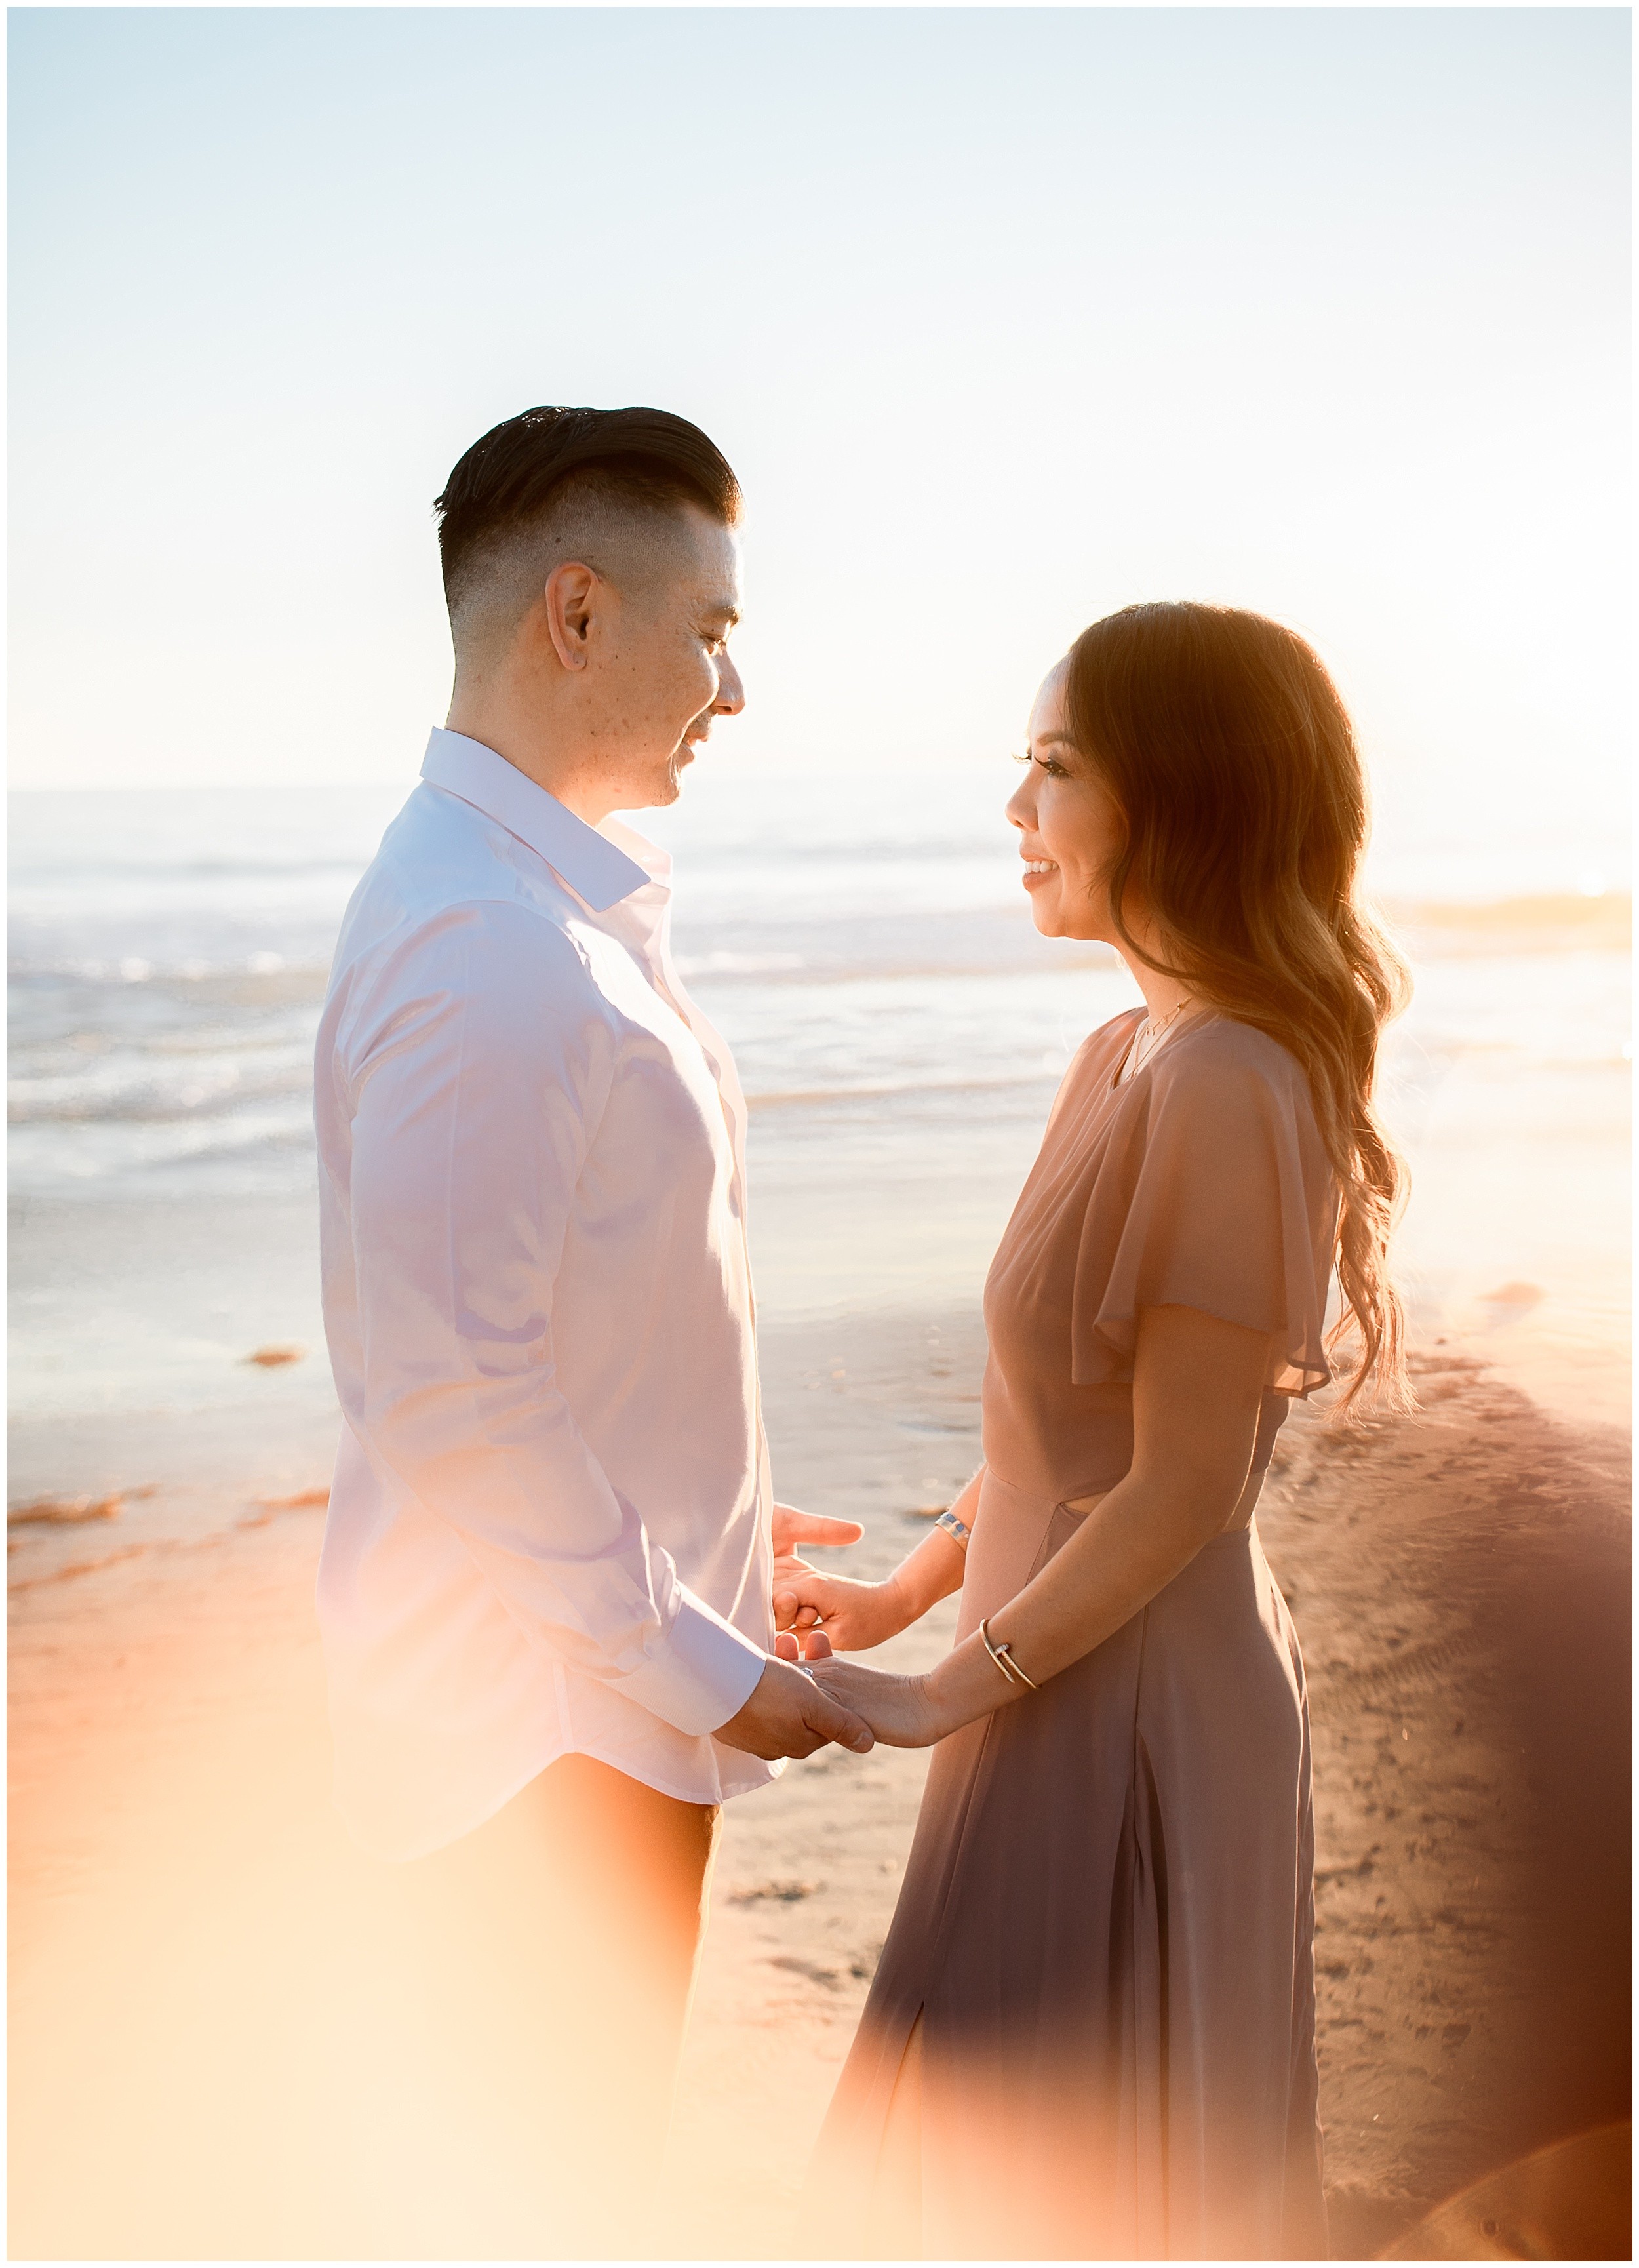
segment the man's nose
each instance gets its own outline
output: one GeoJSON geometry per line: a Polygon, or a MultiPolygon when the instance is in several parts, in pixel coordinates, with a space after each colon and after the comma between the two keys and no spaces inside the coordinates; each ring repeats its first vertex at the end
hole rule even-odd
{"type": "Polygon", "coordinates": [[[718,695],[713,707],[714,713],[734,715],[744,710],[746,696],[743,682],[733,661],[725,653],[720,666],[718,695]]]}

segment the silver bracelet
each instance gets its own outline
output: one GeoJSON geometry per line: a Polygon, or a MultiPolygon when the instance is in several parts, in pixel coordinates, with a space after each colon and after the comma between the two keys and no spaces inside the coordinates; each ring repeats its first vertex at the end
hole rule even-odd
{"type": "Polygon", "coordinates": [[[950,1534],[958,1544],[965,1550],[971,1533],[970,1529],[952,1510],[948,1509],[938,1515],[934,1526],[950,1534]]]}

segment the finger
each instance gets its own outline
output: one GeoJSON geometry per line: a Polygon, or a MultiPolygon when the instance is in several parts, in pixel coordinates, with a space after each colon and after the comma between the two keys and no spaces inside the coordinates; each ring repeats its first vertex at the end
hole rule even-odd
{"type": "Polygon", "coordinates": [[[797,1609],[793,1626],[798,1631],[806,1631],[814,1627],[820,1619],[819,1609],[811,1604],[805,1603],[797,1609]]]}
{"type": "Polygon", "coordinates": [[[820,1733],[820,1736],[856,1753],[867,1753],[874,1745],[874,1736],[867,1722],[834,1699],[821,1686],[814,1685],[812,1705],[804,1713],[810,1728],[820,1733]]]}
{"type": "Polygon", "coordinates": [[[787,1532],[791,1541],[829,1547],[838,1547],[858,1542],[864,1533],[862,1523],[836,1517],[795,1512],[789,1516],[787,1532]]]}
{"type": "Polygon", "coordinates": [[[832,1642],[823,1628],[815,1627],[807,1633],[804,1657],[807,1661],[813,1662],[831,1657],[834,1653],[832,1642]]]}
{"type": "Polygon", "coordinates": [[[797,1639],[790,1632],[782,1631],[775,1634],[775,1650],[776,1657],[783,1660],[796,1662],[801,1658],[797,1639]]]}
{"type": "Polygon", "coordinates": [[[777,1630],[783,1630],[789,1627],[798,1609],[799,1602],[796,1594],[787,1591],[775,1593],[773,1605],[777,1630]]]}

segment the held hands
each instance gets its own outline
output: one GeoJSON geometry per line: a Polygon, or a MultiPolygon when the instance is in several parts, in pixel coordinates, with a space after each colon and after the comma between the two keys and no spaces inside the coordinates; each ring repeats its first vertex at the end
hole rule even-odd
{"type": "MultiPolygon", "coordinates": [[[[806,1646],[810,1660],[818,1657],[806,1635],[822,1623],[832,1645],[843,1651],[859,1651],[878,1646],[915,1620],[915,1615],[900,1596],[895,1579],[878,1585],[818,1572],[800,1554],[800,1546],[834,1548],[856,1543],[864,1532],[858,1522],[809,1513],[777,1502],[773,1507],[772,1529],[775,1555],[772,1590],[776,1632],[798,1634],[798,1646],[806,1646]]],[[[798,1653],[780,1648],[785,1658],[796,1660],[798,1653]]]]}
{"type": "MultiPolygon", "coordinates": [[[[715,1737],[728,1746],[768,1759],[805,1757],[831,1742],[860,1754],[875,1745],[870,1727],[862,1718],[819,1687],[812,1675],[798,1666],[799,1641],[789,1635],[776,1639],[776,1655],[769,1659],[754,1690],[739,1712],[716,1730],[715,1737]]],[[[779,1594],[789,1585],[820,1580],[797,1550],[801,1545],[836,1547],[857,1542],[864,1531],[857,1522],[806,1513],[792,1506],[775,1503],[772,1514],[775,1591],[779,1594]]],[[[816,1650],[829,1651],[821,1635],[809,1641],[816,1650]]]]}
{"type": "MultiPolygon", "coordinates": [[[[877,1738],[895,1746],[929,1746],[966,1719],[935,1706],[928,1679],[897,1675],[834,1659],[833,1647],[853,1653],[875,1647],[909,1625],[930,1601],[916,1605],[899,1572],[882,1583],[820,1573],[800,1555],[799,1546],[840,1546],[857,1541],[863,1532],[858,1523],[812,1515],[777,1503],[772,1511],[775,1565],[772,1587],[778,1660],[769,1663],[770,1672],[783,1669],[864,1734],[864,1738],[823,1734],[862,1752],[877,1738]],[[805,1654],[807,1672],[795,1666],[805,1654]]],[[[753,1748],[737,1718],[717,1733],[731,1745],[753,1748]]],[[[755,1748],[755,1753],[807,1755],[821,1740],[810,1738],[809,1745],[779,1749],[755,1748]]],[[[741,1716],[755,1709],[770,1679],[767,1674],[741,1716]]],[[[953,1586],[948,1579],[930,1594],[937,1598],[953,1586]]]]}
{"type": "Polygon", "coordinates": [[[829,1741],[864,1754],[879,1739],[891,1746],[930,1746],[966,1719],[935,1704],[929,1678],[896,1675],[835,1659],[824,1630],[814,1629],[806,1638],[808,1669],[797,1667],[797,1638],[789,1632],[776,1638],[777,1658],[771,1659],[747,1703],[714,1736],[729,1745],[766,1757],[805,1756],[829,1741]]]}
{"type": "Polygon", "coordinates": [[[823,1635],[838,1651],[856,1652],[873,1648],[908,1626],[915,1617],[905,1602],[896,1577],[874,1584],[804,1569],[775,1583],[774,1604],[776,1631],[796,1633],[807,1646],[808,1660],[817,1659],[812,1634],[820,1636],[818,1626],[823,1624],[823,1635]]]}
{"type": "Polygon", "coordinates": [[[896,1675],[829,1656],[823,1631],[816,1631],[809,1642],[814,1682],[833,1698],[869,1724],[877,1740],[893,1746],[917,1747],[933,1744],[974,1720],[989,1716],[1019,1700],[1029,1689],[1024,1681],[1006,1679],[981,1628],[981,1631],[968,1636],[930,1672],[921,1675],[896,1675]],[[815,1646],[827,1649],[816,1661],[815,1646]]]}
{"type": "Polygon", "coordinates": [[[749,1698],[734,1716],[716,1730],[715,1738],[731,1747],[768,1759],[806,1756],[832,1741],[857,1753],[868,1752],[875,1743],[870,1725],[847,1704],[820,1688],[816,1678],[796,1665],[782,1650],[782,1658],[770,1658],[749,1698]]]}
{"type": "MultiPolygon", "coordinates": [[[[817,1660],[812,1681],[828,1695],[868,1723],[876,1738],[887,1745],[908,1748],[932,1745],[966,1719],[953,1715],[936,1701],[929,1677],[893,1675],[860,1664],[842,1661],[827,1653],[817,1660]]],[[[812,1660],[813,1645],[825,1646],[823,1631],[810,1642],[812,1660]]]]}

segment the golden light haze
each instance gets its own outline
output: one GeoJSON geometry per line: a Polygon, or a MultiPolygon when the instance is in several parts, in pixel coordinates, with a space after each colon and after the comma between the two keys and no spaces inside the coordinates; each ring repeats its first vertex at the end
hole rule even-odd
{"type": "Polygon", "coordinates": [[[1040,673],[1085,622],[1134,598],[1198,596],[1275,613],[1316,640],[1359,718],[1390,847],[1439,838],[1510,850],[1557,887],[1621,863],[1611,819],[1626,804],[1627,18],[1619,11],[941,11],[40,12],[13,20],[13,781],[19,786],[407,777],[450,681],[429,501],[473,435],[531,401],[660,402],[696,418],[737,466],[749,498],[745,716],[712,762],[884,766],[986,756],[1015,743],[1040,673]],[[557,223],[566,183],[598,184],[584,227],[557,223]]]}

